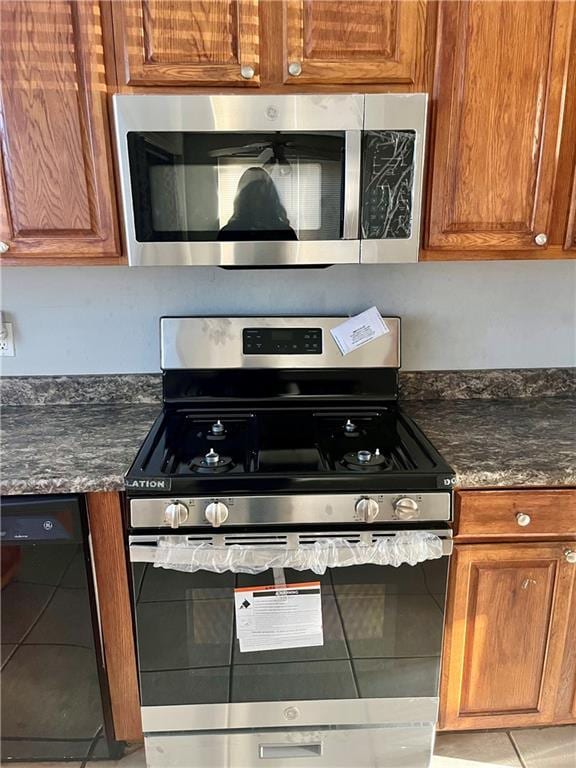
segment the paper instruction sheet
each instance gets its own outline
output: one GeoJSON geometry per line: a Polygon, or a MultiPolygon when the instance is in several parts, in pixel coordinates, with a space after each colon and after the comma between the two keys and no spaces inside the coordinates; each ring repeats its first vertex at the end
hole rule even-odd
{"type": "Polygon", "coordinates": [[[352,317],[330,330],[331,334],[340,350],[343,356],[348,354],[356,349],[373,340],[390,332],[390,330],[375,306],[357,315],[352,317]]]}
{"type": "Polygon", "coordinates": [[[255,587],[246,587],[235,589],[235,607],[237,634],[241,652],[272,650],[323,645],[323,634],[320,581],[313,582],[255,587]]]}

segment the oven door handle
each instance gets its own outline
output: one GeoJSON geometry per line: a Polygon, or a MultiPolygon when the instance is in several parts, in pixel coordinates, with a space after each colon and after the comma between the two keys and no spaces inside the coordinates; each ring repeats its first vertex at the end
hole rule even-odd
{"type": "MultiPolygon", "coordinates": [[[[132,544],[129,549],[129,556],[130,562],[150,563],[152,564],[156,562],[156,554],[158,550],[157,546],[154,544],[132,544]]],[[[452,540],[442,540],[442,556],[450,556],[453,552],[453,544],[452,540]]]]}
{"type": "Polygon", "coordinates": [[[292,568],[323,573],[328,568],[345,567],[369,564],[384,566],[412,565],[450,555],[452,551],[451,535],[439,536],[429,531],[403,531],[395,534],[371,532],[325,535],[298,534],[252,535],[233,534],[156,536],[135,536],[130,538],[130,562],[152,563],[161,567],[192,571],[207,570],[219,573],[232,572],[258,573],[273,568],[292,568]]]}

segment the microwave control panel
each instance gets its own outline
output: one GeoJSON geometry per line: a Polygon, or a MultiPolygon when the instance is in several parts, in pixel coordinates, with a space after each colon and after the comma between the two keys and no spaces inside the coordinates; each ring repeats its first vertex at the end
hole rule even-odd
{"type": "Polygon", "coordinates": [[[362,161],[363,167],[361,224],[363,239],[403,239],[411,237],[414,184],[414,158],[416,134],[414,131],[382,130],[384,131],[365,131],[363,139],[362,161]]]}
{"type": "Polygon", "coordinates": [[[289,354],[299,355],[308,354],[316,354],[321,355],[323,351],[322,328],[264,328],[243,328],[243,355],[266,355],[289,354]]]}

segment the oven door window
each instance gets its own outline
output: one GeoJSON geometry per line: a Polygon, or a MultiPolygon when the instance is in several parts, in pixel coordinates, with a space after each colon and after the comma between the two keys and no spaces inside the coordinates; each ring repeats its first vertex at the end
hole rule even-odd
{"type": "Polygon", "coordinates": [[[249,133],[129,132],[128,147],[136,238],[140,242],[210,241],[337,240],[343,237],[345,132],[249,133]]]}
{"type": "Polygon", "coordinates": [[[321,582],[324,643],[320,646],[241,653],[236,635],[234,599],[234,588],[275,584],[272,571],[257,575],[214,574],[202,571],[190,574],[137,563],[133,564],[137,630],[143,706],[276,701],[437,696],[448,559],[444,557],[415,566],[403,565],[399,567],[360,566],[330,570],[322,577],[310,572],[285,571],[286,583],[321,582]]]}

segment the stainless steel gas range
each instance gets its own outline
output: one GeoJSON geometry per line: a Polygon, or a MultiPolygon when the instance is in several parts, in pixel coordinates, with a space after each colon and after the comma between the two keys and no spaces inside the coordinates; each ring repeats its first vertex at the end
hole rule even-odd
{"type": "Polygon", "coordinates": [[[384,318],[385,334],[343,356],[330,332],[344,317],[168,317],[161,320],[164,406],[127,475],[129,542],[133,581],[143,725],[148,765],[154,768],[265,768],[323,768],[425,768],[430,763],[438,705],[439,670],[448,564],[451,548],[451,489],[455,474],[398,403],[400,319],[384,318]]]}

